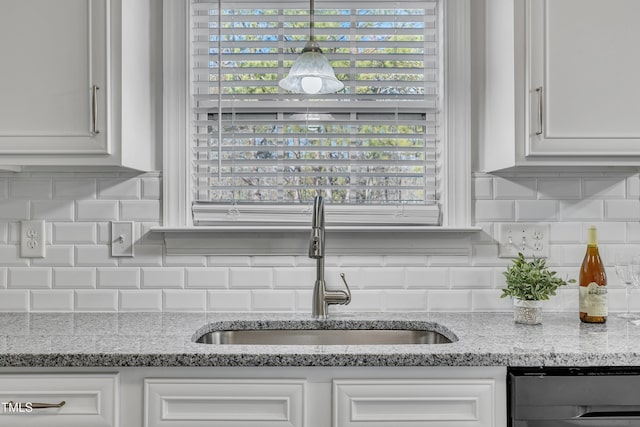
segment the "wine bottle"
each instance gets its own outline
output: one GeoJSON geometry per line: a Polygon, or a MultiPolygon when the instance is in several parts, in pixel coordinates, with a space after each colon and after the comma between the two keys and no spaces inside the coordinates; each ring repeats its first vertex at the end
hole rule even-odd
{"type": "Polygon", "coordinates": [[[608,313],[607,292],[607,281],[604,266],[600,257],[597,244],[597,234],[596,227],[590,226],[588,229],[588,243],[586,253],[581,268],[579,276],[579,316],[581,321],[587,323],[606,323],[608,313]]]}

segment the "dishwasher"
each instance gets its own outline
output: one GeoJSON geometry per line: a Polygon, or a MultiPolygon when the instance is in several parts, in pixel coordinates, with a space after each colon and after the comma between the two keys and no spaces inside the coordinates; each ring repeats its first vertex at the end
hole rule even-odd
{"type": "Polygon", "coordinates": [[[592,427],[629,426],[640,427],[640,367],[570,367],[566,368],[538,367],[516,367],[508,369],[507,387],[508,405],[508,427],[592,427]]]}

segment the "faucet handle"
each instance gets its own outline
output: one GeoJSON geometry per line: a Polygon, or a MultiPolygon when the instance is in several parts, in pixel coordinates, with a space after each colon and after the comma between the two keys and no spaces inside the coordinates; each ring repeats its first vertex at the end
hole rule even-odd
{"type": "Polygon", "coordinates": [[[350,303],[351,299],[351,292],[349,287],[344,273],[340,273],[340,277],[341,277],[346,288],[346,299],[343,303],[343,305],[347,305],[350,303]]]}

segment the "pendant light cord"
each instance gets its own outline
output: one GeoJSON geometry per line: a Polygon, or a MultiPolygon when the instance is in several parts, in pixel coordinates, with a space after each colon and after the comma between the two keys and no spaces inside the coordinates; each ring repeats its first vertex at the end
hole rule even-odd
{"type": "Polygon", "coordinates": [[[309,10],[310,18],[310,33],[309,40],[312,41],[314,40],[314,31],[315,11],[314,0],[310,0],[310,12],[309,10]]]}

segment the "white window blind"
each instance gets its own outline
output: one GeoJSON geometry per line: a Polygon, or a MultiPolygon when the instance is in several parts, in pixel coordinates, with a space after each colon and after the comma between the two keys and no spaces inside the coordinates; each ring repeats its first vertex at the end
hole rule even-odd
{"type": "Polygon", "coordinates": [[[278,88],[278,81],[284,77],[299,54],[309,34],[309,3],[296,1],[212,1],[192,0],[192,177],[194,225],[202,225],[233,221],[287,222],[308,220],[304,215],[316,194],[324,194],[327,207],[327,222],[402,223],[437,224],[439,220],[439,173],[441,57],[439,0],[315,2],[315,37],[346,88],[338,93],[318,96],[292,94],[278,88]]]}

